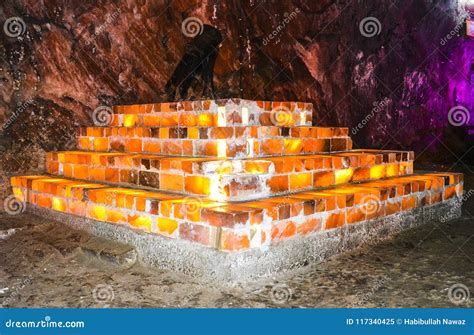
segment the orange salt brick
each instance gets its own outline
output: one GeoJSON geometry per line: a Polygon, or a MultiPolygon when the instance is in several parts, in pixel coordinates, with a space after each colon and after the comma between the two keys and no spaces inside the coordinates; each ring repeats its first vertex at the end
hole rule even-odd
{"type": "Polygon", "coordinates": [[[231,251],[244,250],[250,248],[250,241],[248,236],[244,234],[238,234],[230,230],[222,229],[221,236],[221,244],[219,249],[225,251],[231,251]]]}
{"type": "Polygon", "coordinates": [[[286,221],[278,223],[277,223],[272,226],[271,233],[271,237],[272,241],[276,241],[291,237],[295,235],[297,231],[295,223],[291,221],[286,221]]]}
{"type": "Polygon", "coordinates": [[[138,121],[138,117],[139,116],[130,114],[128,115],[124,115],[123,118],[123,126],[126,127],[132,127],[137,125],[138,121]]]}
{"type": "Polygon", "coordinates": [[[157,223],[158,230],[160,233],[164,233],[168,235],[172,235],[177,229],[178,227],[178,223],[177,221],[172,219],[159,217],[157,223]]]}
{"type": "Polygon", "coordinates": [[[442,201],[442,193],[440,192],[430,192],[430,198],[429,202],[430,204],[434,204],[442,201]]]}
{"type": "Polygon", "coordinates": [[[131,152],[142,152],[142,140],[140,139],[127,139],[125,142],[125,147],[126,151],[131,152]]]}
{"type": "Polygon", "coordinates": [[[301,235],[306,235],[316,231],[319,231],[321,228],[321,223],[320,219],[316,218],[305,218],[301,224],[298,224],[297,229],[297,233],[301,235]]]}
{"type": "Polygon", "coordinates": [[[443,192],[443,200],[447,200],[455,196],[456,194],[455,186],[449,186],[445,188],[443,192]]]}
{"type": "Polygon", "coordinates": [[[109,148],[109,139],[107,138],[96,137],[93,141],[93,149],[97,151],[107,151],[109,148]]]}
{"type": "Polygon", "coordinates": [[[110,168],[106,168],[105,171],[105,179],[106,181],[118,183],[120,180],[119,170],[118,169],[110,168]]]}
{"type": "Polygon", "coordinates": [[[352,224],[357,222],[364,221],[366,218],[366,211],[367,213],[366,207],[356,207],[348,208],[347,211],[346,216],[347,222],[348,224],[352,224]]]}
{"type": "Polygon", "coordinates": [[[261,148],[263,153],[270,155],[281,155],[283,150],[283,145],[282,140],[278,139],[264,139],[261,144],[262,146],[261,148]]]}
{"type": "Polygon", "coordinates": [[[90,137],[102,137],[104,136],[103,129],[104,128],[96,127],[87,127],[86,130],[86,135],[90,137]]]}
{"type": "Polygon", "coordinates": [[[66,200],[57,197],[53,197],[52,200],[52,208],[57,211],[63,212],[67,212],[67,204],[66,200]]]}
{"type": "Polygon", "coordinates": [[[397,199],[398,200],[388,200],[385,207],[386,209],[386,215],[388,215],[395,214],[400,212],[402,208],[401,203],[401,201],[397,199]]]}
{"type": "Polygon", "coordinates": [[[105,180],[105,173],[106,169],[104,168],[90,168],[89,171],[89,176],[90,180],[99,180],[97,181],[105,180]]]}
{"type": "Polygon", "coordinates": [[[182,239],[198,243],[204,245],[209,246],[210,242],[210,227],[199,224],[187,222],[184,222],[179,225],[179,235],[180,239],[182,239]]]}
{"type": "Polygon", "coordinates": [[[383,165],[377,165],[370,167],[370,179],[380,179],[385,177],[386,173],[386,167],[383,165]]]}
{"type": "Polygon", "coordinates": [[[344,225],[345,221],[345,212],[343,211],[337,211],[339,212],[329,214],[326,220],[325,225],[325,229],[330,229],[340,227],[344,225]]]}
{"type": "Polygon", "coordinates": [[[48,162],[47,165],[47,172],[53,174],[57,174],[59,170],[59,163],[57,162],[48,162]]]}
{"type": "Polygon", "coordinates": [[[267,184],[270,188],[273,193],[277,193],[287,191],[289,190],[289,178],[286,174],[285,176],[275,176],[268,179],[267,184]]]}
{"type": "Polygon", "coordinates": [[[197,126],[204,127],[209,127],[214,126],[214,118],[212,114],[208,113],[201,113],[203,114],[199,114],[197,118],[197,126]]]}
{"type": "Polygon", "coordinates": [[[259,160],[257,161],[243,161],[244,165],[244,170],[249,173],[255,174],[262,173],[267,173],[269,170],[272,163],[268,161],[259,160]]]}
{"type": "Polygon", "coordinates": [[[314,187],[324,187],[332,185],[335,183],[335,179],[334,172],[332,171],[328,171],[326,172],[315,172],[313,175],[313,183],[314,187]]]}
{"type": "Polygon", "coordinates": [[[161,173],[159,178],[160,188],[164,190],[168,190],[175,191],[183,192],[184,188],[184,178],[183,176],[175,175],[171,174],[161,173]]]}
{"type": "Polygon", "coordinates": [[[399,165],[400,164],[389,164],[386,168],[386,177],[391,177],[398,176],[400,172],[399,165]]]}
{"type": "Polygon", "coordinates": [[[161,146],[160,142],[155,142],[147,140],[145,140],[144,143],[144,150],[145,152],[154,153],[161,153],[161,146]]]}
{"type": "Polygon", "coordinates": [[[204,195],[209,195],[210,193],[210,179],[206,177],[196,176],[187,176],[184,183],[185,187],[185,191],[189,193],[204,195]]]}
{"type": "Polygon", "coordinates": [[[201,212],[201,221],[207,223],[212,226],[223,227],[232,227],[235,225],[240,224],[244,225],[248,222],[249,218],[249,212],[241,210],[235,210],[230,208],[224,207],[217,207],[213,208],[203,208],[201,212]]]}
{"type": "Polygon", "coordinates": [[[297,154],[302,152],[303,150],[303,140],[299,139],[286,139],[285,137],[284,142],[284,153],[287,154],[297,154]]]}
{"type": "Polygon", "coordinates": [[[85,216],[86,214],[86,205],[85,203],[81,201],[77,201],[71,200],[69,203],[69,213],[79,216],[85,216]]]}
{"type": "Polygon", "coordinates": [[[64,164],[63,167],[63,175],[67,177],[73,177],[73,166],[70,164],[64,164]]]}
{"type": "Polygon", "coordinates": [[[93,219],[100,221],[106,221],[107,215],[107,210],[104,206],[89,204],[87,206],[87,217],[93,219]]]}
{"type": "Polygon", "coordinates": [[[122,211],[114,209],[108,209],[107,212],[107,220],[108,222],[117,223],[127,223],[128,221],[127,215],[124,213],[122,213],[122,211]]]}
{"type": "Polygon", "coordinates": [[[193,154],[193,141],[191,140],[182,140],[182,145],[183,155],[192,156],[193,154]]]}
{"type": "Polygon", "coordinates": [[[161,124],[161,116],[151,115],[147,115],[143,116],[143,125],[147,127],[159,127],[161,124]]]}
{"type": "Polygon", "coordinates": [[[166,140],[162,141],[162,148],[161,146],[162,153],[173,155],[182,155],[182,140],[178,140],[174,139],[176,140],[166,140]]]}
{"type": "Polygon", "coordinates": [[[351,180],[354,173],[353,169],[349,168],[347,169],[341,169],[335,170],[334,175],[335,173],[335,184],[342,184],[349,183],[351,180]]]}
{"type": "Polygon", "coordinates": [[[179,121],[179,118],[177,113],[172,113],[168,114],[163,114],[161,120],[160,125],[163,127],[173,126],[177,126],[179,121]]]}
{"type": "Polygon", "coordinates": [[[151,218],[147,216],[133,215],[129,214],[128,217],[128,223],[132,226],[136,228],[144,230],[148,232],[151,232],[151,218]]]}
{"type": "Polygon", "coordinates": [[[140,197],[136,197],[135,200],[135,208],[136,210],[141,212],[145,212],[146,208],[146,198],[140,197]]]}
{"type": "Polygon", "coordinates": [[[358,168],[354,170],[354,172],[352,180],[354,181],[358,181],[369,180],[370,178],[370,168],[366,168],[362,167],[364,168],[358,168]]]}
{"type": "Polygon", "coordinates": [[[81,179],[88,179],[89,175],[88,167],[83,165],[74,165],[74,170],[73,174],[74,178],[81,179]]]}
{"type": "Polygon", "coordinates": [[[412,195],[412,196],[403,197],[402,200],[402,210],[406,210],[410,209],[415,208],[417,204],[417,200],[416,196],[412,195]]]}
{"type": "Polygon", "coordinates": [[[312,176],[313,178],[312,173],[308,172],[309,173],[290,174],[290,190],[292,191],[311,187],[313,183],[312,176]]]}

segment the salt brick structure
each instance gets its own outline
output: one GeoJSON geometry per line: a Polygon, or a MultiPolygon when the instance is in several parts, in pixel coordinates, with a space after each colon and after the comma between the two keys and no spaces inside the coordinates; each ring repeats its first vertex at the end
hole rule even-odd
{"type": "Polygon", "coordinates": [[[312,104],[297,102],[275,102],[229,99],[123,106],[116,106],[108,126],[82,128],[78,132],[78,151],[52,152],[47,154],[47,176],[12,176],[13,191],[17,198],[28,203],[36,212],[78,224],[81,218],[97,233],[133,244],[141,251],[143,259],[166,268],[178,269],[191,274],[224,280],[250,278],[269,275],[342,251],[362,233],[370,235],[371,223],[383,223],[389,226],[396,219],[427,221],[426,213],[438,215],[448,211],[452,217],[459,215],[457,206],[463,190],[463,175],[456,173],[413,173],[414,153],[407,151],[354,150],[346,128],[311,127],[312,104]]]}

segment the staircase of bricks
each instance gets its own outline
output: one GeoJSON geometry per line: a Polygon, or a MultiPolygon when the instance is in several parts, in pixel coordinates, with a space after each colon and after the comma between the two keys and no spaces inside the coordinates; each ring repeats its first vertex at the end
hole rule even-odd
{"type": "Polygon", "coordinates": [[[94,116],[95,126],[79,129],[77,136],[77,151],[51,152],[47,154],[47,170],[44,175],[12,177],[11,181],[15,198],[28,203],[31,210],[40,209],[120,226],[168,239],[182,240],[193,245],[230,253],[243,252],[256,249],[268,250],[284,241],[313,235],[396,215],[445,202],[462,195],[462,175],[455,173],[413,173],[414,153],[409,151],[353,150],[348,128],[312,127],[312,104],[297,102],[278,102],[226,99],[118,106],[94,116]]]}

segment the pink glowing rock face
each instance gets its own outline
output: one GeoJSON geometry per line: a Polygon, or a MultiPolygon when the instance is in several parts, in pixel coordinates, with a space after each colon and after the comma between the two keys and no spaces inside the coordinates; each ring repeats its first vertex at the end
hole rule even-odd
{"type": "Polygon", "coordinates": [[[466,25],[467,27],[467,35],[471,37],[474,37],[474,19],[467,19],[466,25]]]}

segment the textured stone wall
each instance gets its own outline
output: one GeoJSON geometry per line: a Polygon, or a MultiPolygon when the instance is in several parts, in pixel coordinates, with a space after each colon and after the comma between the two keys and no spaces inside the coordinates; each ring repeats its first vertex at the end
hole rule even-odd
{"type": "MultiPolygon", "coordinates": [[[[320,0],[316,1],[292,0],[271,1],[245,0],[200,1],[184,0],[152,1],[148,0],[122,1],[6,0],[0,6],[0,21],[4,29],[0,33],[0,108],[2,167],[7,172],[34,170],[42,167],[42,151],[73,147],[74,127],[91,124],[91,113],[98,105],[160,101],[163,97],[164,85],[182,56],[190,32],[183,31],[182,22],[191,17],[220,28],[224,37],[215,68],[215,83],[219,97],[240,97],[254,99],[311,101],[315,107],[315,125],[351,126],[355,146],[400,149],[414,149],[420,158],[449,163],[468,160],[472,139],[465,126],[451,126],[448,119],[448,111],[456,105],[474,111],[474,41],[465,36],[461,22],[462,9],[457,1],[399,0],[320,0]],[[6,20],[13,17],[19,17],[25,25],[5,34],[6,20]]],[[[199,92],[190,92],[190,97],[199,98],[199,92]]]]}

